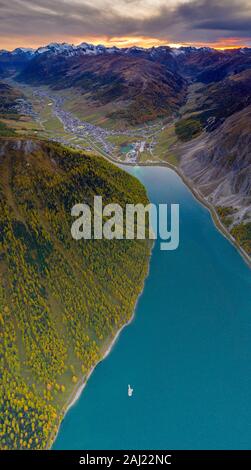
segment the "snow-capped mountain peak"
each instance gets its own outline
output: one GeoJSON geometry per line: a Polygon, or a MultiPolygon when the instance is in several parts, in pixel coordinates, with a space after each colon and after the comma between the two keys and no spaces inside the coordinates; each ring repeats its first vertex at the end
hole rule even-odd
{"type": "Polygon", "coordinates": [[[29,48],[17,48],[12,51],[13,56],[14,55],[22,54],[33,55],[35,53],[35,49],[29,48]]]}

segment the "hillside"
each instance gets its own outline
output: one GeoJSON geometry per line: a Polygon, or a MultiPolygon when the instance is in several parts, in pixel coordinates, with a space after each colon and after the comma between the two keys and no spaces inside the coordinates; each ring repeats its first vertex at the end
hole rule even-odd
{"type": "Polygon", "coordinates": [[[232,74],[223,80],[208,84],[199,83],[193,96],[193,100],[189,107],[189,113],[195,116],[206,130],[210,132],[216,128],[224,122],[226,118],[238,112],[247,107],[251,104],[251,65],[250,69],[234,74],[232,74]]]}
{"type": "MultiPolygon", "coordinates": [[[[131,125],[135,125],[161,118],[176,116],[179,109],[184,104],[188,94],[188,85],[192,83],[201,83],[208,85],[220,83],[219,88],[224,87],[224,81],[235,75],[251,69],[251,49],[245,48],[234,50],[218,51],[211,48],[205,48],[183,47],[176,49],[166,46],[154,47],[146,49],[136,47],[121,49],[114,47],[109,48],[83,43],[77,46],[65,43],[61,44],[53,43],[35,50],[19,48],[11,52],[0,51],[0,70],[3,76],[16,76],[17,80],[34,86],[47,85],[56,90],[72,90],[79,95],[84,96],[91,106],[101,107],[106,106],[106,117],[111,117],[116,120],[122,120],[131,125]]],[[[229,89],[229,93],[237,91],[229,89]]],[[[208,93],[211,91],[209,86],[208,93]]]]}
{"type": "Polygon", "coordinates": [[[219,216],[228,230],[249,255],[251,255],[251,105],[240,112],[234,114],[225,120],[223,124],[211,133],[202,135],[196,139],[181,147],[181,160],[180,167],[185,175],[189,178],[193,186],[196,187],[205,198],[216,207],[219,216]]]}
{"type": "Polygon", "coordinates": [[[42,449],[51,443],[70,397],[93,366],[98,362],[117,331],[130,319],[147,272],[151,245],[146,241],[106,240],[76,242],[71,237],[71,208],[75,203],[84,202],[92,204],[94,194],[103,195],[104,203],[117,202],[123,206],[128,202],[148,203],[144,187],[134,178],[101,158],[78,151],[71,151],[57,144],[25,139],[10,138],[0,141],[0,299],[0,359],[1,387],[0,398],[1,418],[0,449],[42,449]]]}
{"type": "MultiPolygon", "coordinates": [[[[41,137],[98,153],[119,162],[142,163],[153,163],[164,162],[174,165],[186,174],[194,188],[200,191],[214,206],[226,226],[249,254],[250,250],[249,214],[251,177],[250,172],[250,148],[251,64],[251,48],[221,51],[206,47],[199,48],[191,47],[172,48],[167,46],[155,47],[147,49],[136,47],[122,49],[84,44],[77,46],[55,43],[36,50],[16,50],[7,54],[0,52],[0,66],[9,74],[12,65],[14,69],[15,86],[28,95],[38,119],[30,112],[32,122],[24,120],[15,127],[16,132],[30,133],[31,128],[41,137]]],[[[11,132],[13,122],[3,121],[2,133],[11,132]]]]}
{"type": "Polygon", "coordinates": [[[18,72],[21,72],[26,65],[32,57],[32,50],[28,49],[18,48],[11,52],[6,50],[0,50],[0,78],[4,78],[12,75],[18,72]]]}
{"type": "Polygon", "coordinates": [[[158,118],[168,116],[177,110],[184,102],[186,94],[186,81],[176,72],[171,71],[165,64],[152,61],[146,56],[118,53],[69,57],[62,55],[57,56],[48,54],[35,57],[19,75],[18,80],[35,85],[47,85],[56,90],[73,88],[78,89],[78,93],[86,95],[89,100],[101,106],[108,104],[112,105],[110,114],[116,119],[123,119],[134,125],[158,118]],[[112,111],[113,102],[119,102],[119,110],[115,112],[112,111]]]}
{"type": "Polygon", "coordinates": [[[18,99],[22,99],[22,94],[16,89],[15,89],[7,84],[0,81],[0,115],[3,114],[17,114],[17,108],[18,99]]]}

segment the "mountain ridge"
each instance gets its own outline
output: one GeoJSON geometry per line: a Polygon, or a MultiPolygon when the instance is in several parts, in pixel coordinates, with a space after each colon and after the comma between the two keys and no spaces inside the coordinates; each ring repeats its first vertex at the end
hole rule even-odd
{"type": "MultiPolygon", "coordinates": [[[[216,191],[213,201],[214,206],[219,206],[219,215],[231,230],[243,224],[248,227],[250,216],[245,206],[250,196],[250,174],[243,169],[243,142],[249,150],[250,142],[246,141],[249,130],[248,123],[250,116],[246,111],[251,104],[251,48],[245,48],[219,51],[211,48],[180,47],[176,49],[166,46],[153,47],[109,48],[82,43],[78,46],[54,43],[36,50],[17,49],[12,53],[0,53],[0,74],[10,74],[21,86],[46,87],[48,104],[53,110],[53,92],[60,94],[54,112],[64,124],[64,129],[85,140],[84,145],[90,148],[89,130],[96,143],[94,149],[104,148],[106,154],[117,149],[123,159],[123,153],[140,157],[142,152],[144,159],[171,159],[177,166],[182,164],[194,186],[201,190],[205,197],[209,196],[202,182],[210,176],[222,186],[222,191],[216,191]],[[150,129],[154,122],[160,130],[150,139],[150,131],[143,132],[135,139],[129,134],[134,128],[144,125],[150,129]],[[200,134],[205,146],[202,152],[195,152],[200,134]],[[190,163],[180,152],[187,148],[191,157],[190,163]],[[65,107],[61,100],[67,95],[68,113],[59,108],[65,107]],[[122,135],[109,134],[109,127],[122,131],[122,135]],[[226,206],[232,198],[234,211],[230,222],[230,206],[226,206]],[[242,125],[238,132],[233,132],[237,127],[240,118],[242,125]],[[94,126],[86,125],[84,121],[90,119],[94,126]],[[103,128],[95,127],[96,121],[103,128]],[[233,165],[229,172],[229,160],[233,165]],[[217,157],[214,161],[212,151],[217,157]],[[203,178],[198,177],[201,171],[203,178]],[[157,155],[153,155],[156,147],[157,155]],[[78,119],[74,119],[75,112],[78,119]]],[[[250,253],[249,243],[244,239],[245,246],[250,253]]]]}
{"type": "Polygon", "coordinates": [[[97,190],[107,204],[115,198],[124,207],[127,202],[145,204],[149,202],[144,188],[138,180],[100,157],[70,150],[55,143],[19,137],[15,138],[0,138],[0,208],[0,340],[0,406],[3,411],[1,418],[0,449],[46,449],[55,437],[69,399],[82,381],[103,356],[106,349],[122,326],[130,320],[147,273],[152,243],[148,240],[87,240],[77,243],[71,236],[71,207],[85,198],[91,206],[97,190]]]}

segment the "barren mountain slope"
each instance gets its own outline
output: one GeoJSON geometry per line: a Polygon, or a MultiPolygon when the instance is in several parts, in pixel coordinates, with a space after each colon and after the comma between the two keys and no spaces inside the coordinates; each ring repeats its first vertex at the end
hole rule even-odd
{"type": "MultiPolygon", "coordinates": [[[[182,149],[181,168],[184,173],[191,181],[194,186],[206,197],[208,201],[218,208],[218,212],[223,221],[232,232],[234,227],[239,226],[249,233],[251,220],[251,106],[249,106],[242,111],[231,116],[216,130],[210,134],[205,134],[188,144],[183,145],[182,149]]],[[[246,250],[251,254],[250,240],[249,243],[242,243],[246,250]]],[[[235,229],[233,233],[238,240],[238,234],[235,229]]]]}

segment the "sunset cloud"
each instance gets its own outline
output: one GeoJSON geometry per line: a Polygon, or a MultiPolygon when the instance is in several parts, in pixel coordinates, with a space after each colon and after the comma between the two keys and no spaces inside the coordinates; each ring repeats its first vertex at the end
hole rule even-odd
{"type": "Polygon", "coordinates": [[[119,0],[115,2],[111,0],[52,0],[4,0],[0,0],[0,19],[1,23],[0,38],[0,47],[36,46],[53,41],[65,41],[72,42],[89,41],[121,44],[125,43],[146,45],[169,43],[192,44],[233,45],[251,45],[251,5],[250,0],[224,0],[220,2],[215,0],[119,0]]]}

